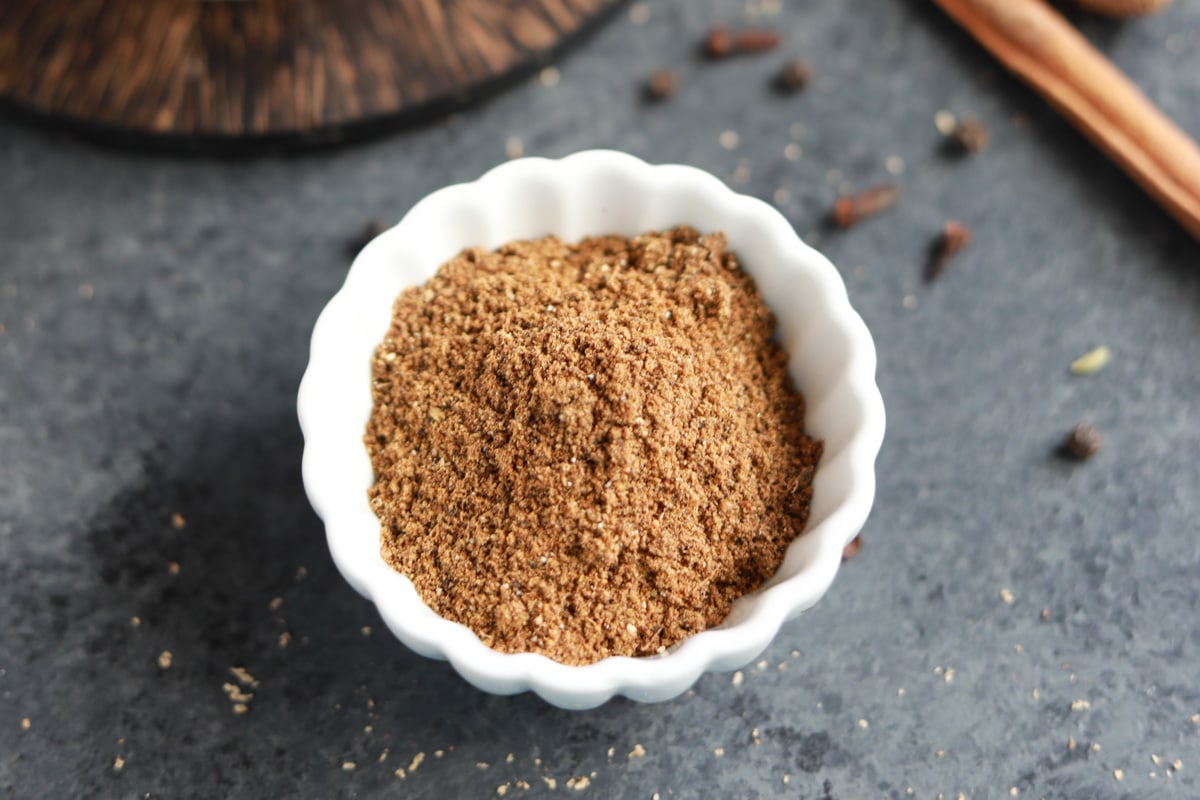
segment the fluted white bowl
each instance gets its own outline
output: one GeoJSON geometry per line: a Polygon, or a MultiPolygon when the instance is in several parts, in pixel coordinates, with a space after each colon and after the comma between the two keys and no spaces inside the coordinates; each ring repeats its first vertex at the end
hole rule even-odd
{"type": "Polygon", "coordinates": [[[867,328],[849,303],[843,281],[828,260],[803,242],[779,212],[760,200],[735,193],[712,175],[685,165],[651,165],[629,155],[610,151],[585,151],[557,160],[522,158],[497,167],[473,182],[446,187],[422,199],[398,224],[369,243],[357,257],[341,290],[328,302],[313,330],[310,360],[299,390],[298,413],[304,437],[303,480],[310,502],[324,522],[332,558],[351,586],[376,604],[385,623],[402,642],[421,655],[448,660],[462,676],[482,690],[505,695],[530,690],[559,708],[592,708],[619,694],[641,701],[662,701],[684,692],[703,672],[734,669],[758,657],[786,621],[815,604],[831,585],[841,562],[842,550],[863,526],[875,497],[874,464],[886,426],[883,403],[875,382],[876,350],[867,328]],[[660,655],[639,658],[611,657],[586,666],[567,666],[535,653],[507,654],[489,648],[467,627],[440,617],[422,602],[410,580],[385,564],[380,552],[380,524],[367,502],[374,475],[363,438],[371,410],[371,355],[389,327],[393,301],[403,288],[428,281],[440,265],[468,246],[494,248],[511,240],[556,235],[568,242],[596,234],[632,235],[687,224],[703,232],[723,230],[778,321],[777,337],[789,355],[789,371],[807,403],[806,432],[825,441],[806,531],[791,544],[776,575],[758,591],[739,600],[723,625],[694,635],[660,655]]]}

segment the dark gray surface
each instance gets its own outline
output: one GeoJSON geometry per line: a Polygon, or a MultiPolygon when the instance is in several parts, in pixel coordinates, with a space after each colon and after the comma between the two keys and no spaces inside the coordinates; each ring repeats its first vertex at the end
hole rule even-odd
{"type": "MultiPolygon", "coordinates": [[[[644,27],[623,17],[561,67],[559,86],[528,85],[443,125],[340,152],[229,162],[117,154],[8,121],[0,130],[0,677],[0,795],[22,797],[491,797],[510,780],[509,797],[550,795],[541,778],[593,777],[581,797],[908,797],[1067,797],[1200,796],[1200,614],[1200,248],[1030,93],[1010,79],[924,0],[790,4],[775,20],[818,75],[816,87],[794,99],[772,97],[764,84],[785,53],[710,67],[693,62],[691,48],[709,22],[741,16],[736,2],[659,1],[644,27]],[[396,643],[335,571],[301,488],[294,397],[313,320],[345,275],[344,242],[372,215],[395,219],[430,189],[473,177],[503,159],[508,137],[520,137],[527,153],[555,155],[609,145],[658,161],[685,161],[730,178],[744,158],[752,194],[791,193],[780,208],[838,264],[879,346],[879,380],[891,418],[865,547],[819,606],[789,626],[736,688],[727,674],[705,676],[690,695],[653,707],[618,700],[590,713],[563,713],[532,697],[490,697],[396,643]],[[894,211],[842,235],[820,231],[839,179],[860,187],[886,179],[886,156],[904,159],[904,199],[894,211]],[[963,162],[939,156],[933,118],[939,108],[978,114],[993,130],[993,147],[963,162]],[[927,242],[948,215],[968,221],[977,237],[938,284],[920,281],[927,242]],[[1069,465],[1051,454],[1063,432],[1084,418],[1105,430],[1107,446],[1092,463],[1069,465]],[[681,64],[682,92],[662,108],[638,105],[638,82],[658,64],[681,64]],[[221,687],[240,664],[261,681],[245,715],[235,716],[221,687]],[[1087,379],[1068,375],[1069,361],[1101,342],[1114,349],[1112,365],[1087,379]],[[783,158],[792,122],[802,122],[800,161],[783,158]],[[423,751],[425,762],[402,781],[392,772],[423,751]],[[717,142],[724,129],[741,133],[736,153],[717,142]]],[[[1200,134],[1200,5],[1185,1],[1157,19],[1086,28],[1183,127],[1200,134]]]]}

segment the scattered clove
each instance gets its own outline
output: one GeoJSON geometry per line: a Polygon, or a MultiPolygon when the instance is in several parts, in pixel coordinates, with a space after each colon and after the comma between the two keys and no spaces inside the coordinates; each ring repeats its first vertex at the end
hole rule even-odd
{"type": "Polygon", "coordinates": [[[899,197],[899,187],[894,184],[886,184],[871,188],[854,195],[838,197],[832,212],[832,221],[841,228],[848,228],[866,217],[879,213],[895,204],[899,197]]]}
{"type": "Polygon", "coordinates": [[[710,59],[720,59],[736,55],[766,52],[775,48],[782,42],[782,36],[776,31],[769,28],[754,28],[733,32],[722,26],[714,26],[709,32],[704,42],[704,52],[710,59]]]}
{"type": "Polygon", "coordinates": [[[926,275],[927,280],[935,280],[943,273],[951,258],[970,243],[972,236],[971,230],[959,221],[949,220],[944,223],[942,232],[934,244],[926,275]]]}

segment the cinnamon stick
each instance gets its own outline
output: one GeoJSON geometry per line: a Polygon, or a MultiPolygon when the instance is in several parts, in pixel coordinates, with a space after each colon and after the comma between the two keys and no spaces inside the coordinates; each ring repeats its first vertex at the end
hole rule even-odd
{"type": "Polygon", "coordinates": [[[1200,146],[1145,97],[1136,85],[1043,0],[935,0],[939,5],[1010,70],[1026,81],[1133,178],[1188,231],[1200,240],[1200,146]]]}

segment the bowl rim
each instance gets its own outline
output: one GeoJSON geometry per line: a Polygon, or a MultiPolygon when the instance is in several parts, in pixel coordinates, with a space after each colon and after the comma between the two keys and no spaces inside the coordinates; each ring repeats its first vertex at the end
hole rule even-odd
{"type": "MultiPolygon", "coordinates": [[[[342,286],[323,309],[312,331],[309,360],[297,395],[297,411],[304,440],[302,471],[306,495],[325,525],[327,541],[337,568],[354,588],[374,603],[388,626],[401,641],[420,654],[447,660],[465,679],[485,691],[508,694],[529,690],[562,708],[591,708],[618,694],[642,701],[666,700],[683,692],[705,672],[733,669],[753,660],[770,643],[784,622],[815,604],[831,585],[841,562],[842,549],[863,527],[875,497],[875,460],[886,428],[883,401],[875,380],[876,351],[866,324],[850,305],[844,281],[829,260],[805,243],[779,211],[762,200],[737,193],[703,169],[679,164],[652,165],[629,154],[608,150],[586,150],[557,159],[526,157],[502,163],[473,181],[451,185],[423,197],[392,227],[367,245],[356,257],[342,286]],[[489,648],[467,627],[438,616],[422,602],[408,579],[386,565],[376,547],[374,562],[349,547],[347,531],[371,523],[377,542],[379,523],[368,504],[365,490],[355,493],[333,473],[338,460],[329,456],[346,443],[329,422],[338,418],[328,382],[337,361],[346,362],[337,345],[339,336],[355,321],[354,295],[369,290],[372,273],[387,267],[387,261],[419,239],[430,217],[494,195],[497,189],[533,177],[567,183],[575,177],[627,173],[669,192],[685,188],[701,202],[720,205],[783,248],[821,293],[827,324],[846,337],[848,350],[836,382],[858,402],[859,419],[830,464],[824,454],[816,472],[821,480],[833,470],[850,488],[789,546],[789,555],[801,539],[816,549],[807,567],[788,577],[778,575],[753,594],[753,610],[732,624],[697,633],[660,655],[636,658],[616,656],[581,666],[566,665],[536,653],[503,653],[489,648]]],[[[369,359],[362,389],[369,392],[369,359]]],[[[360,432],[355,441],[367,459],[360,432]]]]}

